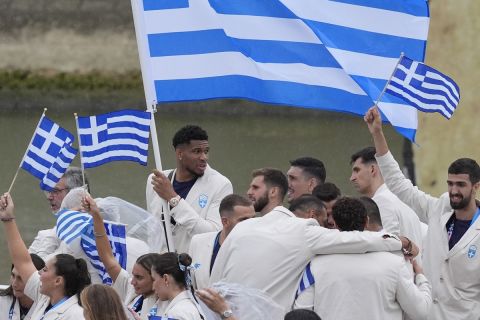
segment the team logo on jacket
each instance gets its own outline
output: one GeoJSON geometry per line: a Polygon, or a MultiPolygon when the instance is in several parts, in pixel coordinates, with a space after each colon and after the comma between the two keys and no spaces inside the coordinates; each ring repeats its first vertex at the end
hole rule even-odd
{"type": "Polygon", "coordinates": [[[199,206],[202,208],[204,208],[207,204],[208,200],[208,196],[204,194],[201,194],[198,199],[199,206]]]}
{"type": "Polygon", "coordinates": [[[470,258],[471,259],[475,257],[477,251],[477,247],[475,245],[471,245],[469,248],[467,255],[469,259],[470,258]]]}

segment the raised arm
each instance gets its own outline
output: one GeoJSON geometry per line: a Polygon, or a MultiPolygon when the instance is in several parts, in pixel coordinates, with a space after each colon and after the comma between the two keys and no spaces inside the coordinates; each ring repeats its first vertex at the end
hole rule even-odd
{"type": "Polygon", "coordinates": [[[0,203],[0,218],[3,224],[7,241],[8,249],[13,263],[16,269],[24,281],[27,281],[33,273],[37,271],[31,259],[30,255],[17,227],[14,214],[14,203],[9,193],[5,193],[1,198],[0,203]]]}
{"type": "Polygon", "coordinates": [[[382,122],[380,113],[377,107],[371,107],[367,112],[364,117],[364,119],[373,138],[377,156],[382,156],[386,154],[389,150],[388,145],[383,132],[382,126],[382,122]]]}
{"type": "Polygon", "coordinates": [[[106,232],[103,219],[100,213],[100,211],[96,203],[91,196],[87,195],[82,201],[83,209],[91,214],[93,219],[94,225],[94,232],[96,245],[99,256],[113,282],[115,282],[118,276],[122,269],[120,265],[113,255],[112,251],[106,232]]]}

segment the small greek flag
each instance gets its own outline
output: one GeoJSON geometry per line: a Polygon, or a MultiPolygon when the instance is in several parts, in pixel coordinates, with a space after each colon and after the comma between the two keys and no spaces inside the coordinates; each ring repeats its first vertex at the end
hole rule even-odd
{"type": "Polygon", "coordinates": [[[143,165],[147,164],[149,136],[150,129],[151,113],[135,110],[122,110],[114,112],[95,116],[83,117],[78,117],[78,128],[80,140],[80,148],[83,164],[85,168],[92,168],[113,161],[132,161],[137,162],[143,165]]]}
{"type": "Polygon", "coordinates": [[[313,275],[311,271],[311,267],[309,262],[305,269],[300,282],[299,287],[297,290],[295,298],[296,298],[304,291],[309,287],[315,284],[315,280],[313,275]]]}
{"type": "MultiPolygon", "coordinates": [[[[125,225],[115,224],[112,222],[104,222],[105,230],[112,249],[112,253],[123,269],[126,269],[127,258],[126,237],[126,229],[125,225]]],[[[93,225],[90,225],[81,236],[81,244],[82,248],[92,264],[98,272],[104,284],[111,285],[113,280],[109,276],[104,265],[101,261],[96,248],[94,231],[93,230],[93,225]]]]}
{"type": "Polygon", "coordinates": [[[65,209],[59,211],[56,215],[57,219],[56,227],[56,231],[57,237],[63,241],[67,244],[70,244],[74,240],[82,235],[85,231],[92,223],[92,217],[88,214],[79,212],[65,209]]]}
{"type": "Polygon", "coordinates": [[[458,85],[449,77],[443,74],[437,70],[422,63],[411,59],[405,56],[402,56],[385,91],[402,99],[419,110],[425,112],[437,112],[443,115],[445,118],[450,119],[460,100],[460,91],[458,85]]]}
{"type": "Polygon", "coordinates": [[[25,154],[20,166],[25,170],[30,173],[41,181],[40,186],[43,190],[51,191],[59,181],[74,158],[78,151],[71,146],[74,140],[74,136],[69,132],[43,115],[40,120],[25,154]]]}
{"type": "MultiPolygon", "coordinates": [[[[94,266],[105,284],[112,284],[112,281],[107,272],[103,264],[100,260],[96,246],[92,217],[88,214],[65,209],[60,211],[56,214],[57,218],[56,231],[57,237],[69,245],[74,240],[81,237],[80,243],[83,250],[89,259],[90,263],[94,266]]],[[[126,230],[125,225],[121,225],[110,222],[104,222],[105,230],[112,249],[112,253],[123,269],[125,269],[127,260],[126,235],[126,230]]]]}

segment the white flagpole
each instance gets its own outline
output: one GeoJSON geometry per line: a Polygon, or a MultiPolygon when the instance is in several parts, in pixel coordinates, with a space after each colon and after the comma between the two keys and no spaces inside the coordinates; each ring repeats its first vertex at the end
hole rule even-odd
{"type": "Polygon", "coordinates": [[[78,121],[78,114],[76,113],[74,113],[76,127],[77,133],[78,142],[80,158],[81,167],[83,183],[83,186],[87,188],[85,189],[88,190],[88,186],[86,186],[85,180],[84,167],[82,153],[82,149],[80,137],[78,121]]]}
{"type": "Polygon", "coordinates": [[[386,91],[386,89],[390,82],[398,66],[404,55],[404,54],[405,53],[401,52],[400,56],[388,80],[382,91],[377,100],[375,103],[374,107],[378,107],[378,104],[386,91]]]}
{"type": "MultiPolygon", "coordinates": [[[[156,110],[155,91],[151,75],[151,69],[148,63],[150,58],[148,44],[144,38],[140,35],[144,34],[145,25],[143,20],[139,18],[143,12],[143,2],[138,0],[131,0],[133,18],[136,35],[140,63],[145,94],[147,110],[151,112],[152,116],[151,127],[152,144],[153,148],[156,167],[158,170],[162,171],[162,166],[159,146],[155,121],[153,115],[156,110]]],[[[165,199],[161,199],[162,207],[162,215],[161,217],[165,232],[168,251],[173,252],[175,251],[171,229],[169,207],[165,199]]]]}
{"type": "Polygon", "coordinates": [[[22,164],[26,156],[28,151],[28,147],[30,146],[32,142],[39,125],[41,122],[41,121],[45,115],[47,108],[44,108],[44,109],[39,121],[38,122],[30,141],[20,163],[17,169],[13,179],[8,190],[8,193],[10,193],[12,189],[17,177],[22,164]]]}
{"type": "MultiPolygon", "coordinates": [[[[171,218],[169,206],[166,201],[166,200],[161,198],[162,208],[162,214],[161,219],[165,232],[167,248],[168,252],[175,252],[175,249],[173,241],[173,236],[171,228],[171,218]]],[[[161,160],[160,150],[159,146],[156,126],[154,114],[156,111],[156,106],[154,105],[147,110],[151,113],[151,125],[150,127],[152,139],[152,145],[154,153],[154,156],[156,167],[159,171],[163,171],[161,160]]]]}

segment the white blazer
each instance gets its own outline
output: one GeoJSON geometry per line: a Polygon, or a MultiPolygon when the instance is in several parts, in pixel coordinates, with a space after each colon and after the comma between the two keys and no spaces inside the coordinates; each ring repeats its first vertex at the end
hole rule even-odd
{"type": "Polygon", "coordinates": [[[228,236],[221,247],[213,268],[210,283],[221,281],[240,284],[262,290],[272,297],[274,301],[284,307],[287,312],[292,306],[299,279],[307,263],[317,254],[346,253],[363,253],[369,251],[380,251],[401,250],[401,242],[393,238],[383,239],[381,233],[365,232],[341,232],[320,227],[315,219],[297,219],[288,209],[278,206],[269,213],[262,217],[250,219],[238,224],[228,236]]]}
{"type": "Polygon", "coordinates": [[[460,320],[480,320],[480,218],[475,222],[453,248],[449,250],[446,224],[454,212],[450,205],[448,192],[438,198],[431,196],[412,185],[411,181],[405,178],[397,163],[390,152],[376,159],[388,188],[415,211],[421,220],[428,223],[428,230],[423,257],[423,263],[426,275],[432,284],[433,304],[429,319],[436,320],[449,320],[453,319],[460,320]]]}
{"type": "MultiPolygon", "coordinates": [[[[11,296],[0,296],[0,320],[10,320],[9,318],[9,314],[13,301],[13,297],[11,296]]],[[[20,320],[20,308],[18,299],[17,299],[14,305],[12,318],[11,320],[20,320]]],[[[35,307],[35,303],[34,303],[27,314],[26,315],[24,319],[29,320],[33,311],[35,307]]]]}
{"type": "Polygon", "coordinates": [[[165,319],[186,320],[202,320],[202,319],[198,305],[191,299],[187,291],[183,291],[183,292],[179,294],[170,302],[162,313],[157,313],[157,315],[162,315],[165,319]]]}
{"type": "Polygon", "coordinates": [[[194,235],[190,244],[189,254],[192,259],[192,265],[197,264],[199,265],[192,273],[192,285],[196,291],[198,289],[203,289],[209,286],[210,276],[210,267],[214,246],[215,239],[220,231],[217,231],[194,235]]]}
{"type": "Polygon", "coordinates": [[[58,306],[45,313],[45,309],[50,305],[50,298],[40,293],[40,277],[38,273],[34,272],[27,281],[24,291],[26,295],[36,302],[35,308],[31,312],[31,320],[80,320],[84,319],[83,313],[83,309],[79,306],[76,294],[58,306]]]}
{"type": "Polygon", "coordinates": [[[426,319],[432,302],[431,293],[431,288],[425,276],[417,274],[416,281],[418,287],[415,285],[411,276],[410,265],[405,262],[404,258],[388,252],[374,252],[363,254],[352,254],[318,255],[312,261],[310,267],[316,283],[300,294],[295,303],[295,308],[309,308],[313,306],[316,313],[324,320],[348,319],[363,320],[401,320],[403,316],[402,309],[412,319],[420,320],[426,319]]]}
{"type": "MultiPolygon", "coordinates": [[[[233,192],[232,184],[227,178],[207,165],[204,175],[198,178],[188,194],[185,200],[182,199],[176,207],[171,210],[171,214],[177,223],[174,227],[172,224],[172,231],[175,248],[178,253],[184,253],[188,251],[191,239],[196,234],[204,233],[214,231],[220,231],[222,227],[219,211],[219,206],[222,199],[233,192]]],[[[162,210],[161,199],[153,189],[151,182],[153,174],[147,178],[146,193],[147,212],[160,215],[162,210]]],[[[163,172],[167,176],[173,170],[167,170],[163,172]]],[[[160,252],[167,250],[165,246],[160,252]]]]}

